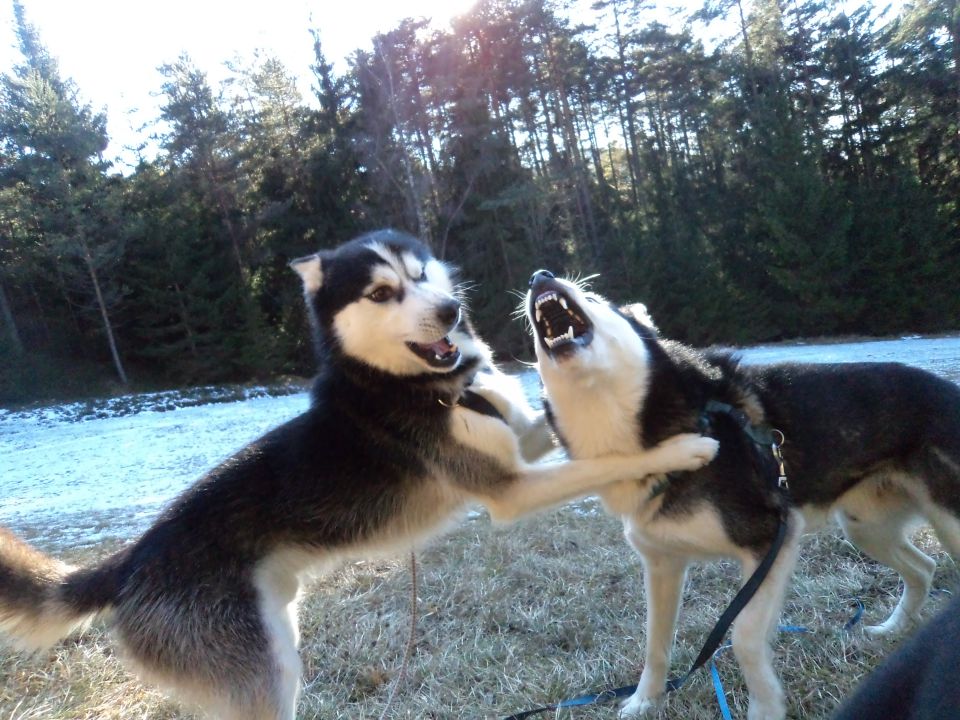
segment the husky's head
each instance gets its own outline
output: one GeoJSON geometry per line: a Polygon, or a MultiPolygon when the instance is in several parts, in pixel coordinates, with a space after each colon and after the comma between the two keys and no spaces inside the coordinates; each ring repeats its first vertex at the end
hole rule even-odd
{"type": "Polygon", "coordinates": [[[618,308],[602,297],[573,282],[556,278],[550,271],[539,270],[531,277],[525,303],[541,374],[546,381],[550,374],[560,371],[580,371],[594,375],[606,371],[615,372],[645,359],[646,353],[643,337],[656,338],[657,331],[645,307],[641,303],[618,308]]]}
{"type": "Polygon", "coordinates": [[[444,374],[455,371],[466,358],[482,353],[461,313],[461,304],[454,291],[450,270],[433,256],[425,245],[412,236],[393,230],[382,230],[361,236],[337,248],[294,260],[291,264],[303,281],[304,296],[317,332],[328,350],[334,349],[353,359],[393,375],[444,374]]]}

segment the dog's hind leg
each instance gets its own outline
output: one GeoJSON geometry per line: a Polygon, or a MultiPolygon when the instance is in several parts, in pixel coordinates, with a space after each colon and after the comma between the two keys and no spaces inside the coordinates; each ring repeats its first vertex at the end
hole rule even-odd
{"type": "MultiPolygon", "coordinates": [[[[798,512],[790,515],[788,533],[774,563],[759,588],[734,622],[732,633],[733,650],[743,673],[749,694],[748,720],[782,720],[786,714],[785,695],[774,668],[771,643],[781,611],[784,595],[795,565],[804,523],[798,512]]],[[[744,581],[751,576],[761,559],[748,555],[742,559],[742,575],[744,581]]]]}
{"type": "Polygon", "coordinates": [[[669,667],[687,562],[680,558],[646,550],[642,553],[647,608],[646,613],[646,637],[645,664],[636,691],[622,706],[620,717],[625,718],[634,717],[653,711],[664,695],[669,667]]]}
{"type": "Polygon", "coordinates": [[[865,633],[876,636],[893,635],[904,631],[919,619],[919,613],[929,594],[936,562],[913,545],[908,536],[908,530],[917,518],[917,512],[912,504],[891,505],[881,500],[877,502],[850,504],[845,497],[843,509],[837,515],[838,521],[849,540],[874,559],[896,570],[903,580],[904,588],[898,604],[886,621],[878,625],[865,627],[865,633]]]}
{"type": "Polygon", "coordinates": [[[956,563],[960,564],[960,520],[950,510],[937,506],[926,511],[926,515],[942,545],[953,558],[956,563]]]}
{"type": "Polygon", "coordinates": [[[293,641],[295,630],[287,625],[283,617],[277,616],[263,619],[269,636],[269,647],[251,649],[251,672],[245,677],[224,678],[223,685],[226,691],[219,695],[214,694],[202,704],[216,717],[225,720],[294,720],[299,690],[301,669],[296,647],[293,641]]]}
{"type": "Polygon", "coordinates": [[[925,479],[926,495],[923,499],[922,505],[925,516],[933,527],[939,540],[956,562],[960,564],[960,437],[950,437],[947,442],[925,448],[919,473],[925,479]]]}

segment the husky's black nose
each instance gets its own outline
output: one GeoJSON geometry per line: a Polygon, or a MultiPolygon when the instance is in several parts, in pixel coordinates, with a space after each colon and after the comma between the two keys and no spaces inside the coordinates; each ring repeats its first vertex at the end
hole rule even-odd
{"type": "Polygon", "coordinates": [[[455,299],[450,299],[437,307],[437,318],[442,324],[450,326],[454,325],[459,318],[461,303],[455,299]]]}
{"type": "Polygon", "coordinates": [[[555,276],[549,271],[545,269],[539,269],[533,273],[529,281],[529,285],[532,287],[537,280],[544,279],[554,279],[555,276]]]}

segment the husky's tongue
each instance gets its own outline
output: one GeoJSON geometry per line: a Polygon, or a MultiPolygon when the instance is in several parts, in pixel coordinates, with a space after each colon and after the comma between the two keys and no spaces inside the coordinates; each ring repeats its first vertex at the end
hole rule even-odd
{"type": "Polygon", "coordinates": [[[457,346],[451,342],[450,338],[446,336],[433,342],[420,344],[411,342],[407,343],[408,347],[432,367],[448,369],[456,365],[460,357],[460,352],[457,346]]]}
{"type": "Polygon", "coordinates": [[[442,357],[453,351],[454,347],[449,338],[445,337],[433,343],[424,345],[422,346],[428,348],[437,356],[442,357]]]}

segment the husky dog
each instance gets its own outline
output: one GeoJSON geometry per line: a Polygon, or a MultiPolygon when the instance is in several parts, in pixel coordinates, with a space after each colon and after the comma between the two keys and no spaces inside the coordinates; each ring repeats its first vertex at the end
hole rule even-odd
{"type": "Polygon", "coordinates": [[[743,412],[753,426],[781,430],[790,499],[786,539],[766,579],[733,626],[733,647],[748,686],[750,720],[784,718],[785,697],[773,668],[770,641],[796,557],[800,535],[833,517],[850,539],[871,556],[897,570],[904,582],[903,596],[887,621],[868,630],[882,635],[904,630],[917,616],[930,588],[935,562],[910,543],[907,532],[916,520],[927,520],[952,555],[960,559],[960,387],[921,370],[897,364],[783,364],[746,367],[731,352],[703,352],[660,338],[643,305],[618,308],[580,286],[541,270],[532,276],[526,302],[547,409],[556,432],[572,459],[584,459],[643,450],[676,433],[693,431],[706,416],[721,447],[715,460],[701,471],[667,475],[654,485],[625,482],[609,486],[600,495],[609,511],[621,517],[628,541],[642,557],[647,604],[645,665],[636,692],[621,708],[624,718],[650,711],[663,696],[686,567],[691,560],[722,557],[738,560],[745,578],[751,574],[774,541],[785,500],[754,463],[764,458],[731,415],[703,415],[709,400],[743,412]]]}
{"type": "Polygon", "coordinates": [[[293,719],[300,676],[296,606],[303,577],[350,558],[397,552],[441,530],[467,502],[482,502],[496,519],[506,519],[590,493],[608,483],[676,469],[694,469],[713,458],[716,441],[692,435],[673,439],[652,450],[596,460],[531,467],[521,457],[522,445],[532,454],[546,450],[546,427],[525,402],[519,388],[493,366],[488,348],[474,335],[455,295],[448,270],[413,236],[384,230],[357,238],[339,248],[295,261],[318,340],[320,371],[313,387],[311,409],[239,451],[176,498],[144,536],[95,567],[78,569],[56,562],[4,531],[0,532],[0,626],[23,649],[42,649],[105,610],[129,664],[144,677],[213,715],[234,720],[293,719]]]}

